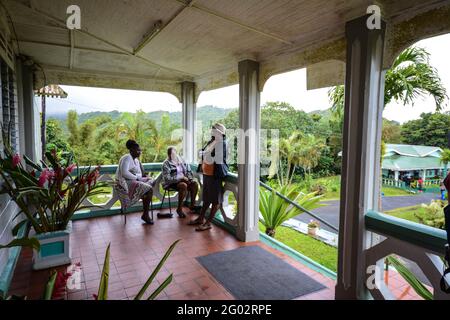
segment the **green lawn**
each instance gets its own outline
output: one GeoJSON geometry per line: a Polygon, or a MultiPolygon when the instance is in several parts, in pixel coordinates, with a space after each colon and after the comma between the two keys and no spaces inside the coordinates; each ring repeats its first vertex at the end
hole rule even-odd
{"type": "Polygon", "coordinates": [[[105,203],[111,198],[107,196],[112,194],[112,187],[105,187],[97,189],[100,191],[100,190],[106,193],[94,196],[87,198],[95,205],[100,205],[105,203]]]}
{"type": "MultiPolygon", "coordinates": [[[[340,200],[340,176],[331,176],[329,177],[325,177],[321,178],[313,179],[311,185],[313,186],[318,185],[322,185],[326,187],[326,191],[323,196],[322,201],[331,200],[340,200]]],[[[382,190],[385,196],[397,196],[414,195],[406,191],[398,188],[388,187],[383,187],[382,190]]]]}
{"type": "Polygon", "coordinates": [[[403,219],[415,222],[420,223],[420,222],[414,214],[420,212],[424,210],[421,206],[422,205],[416,205],[414,206],[404,207],[384,212],[386,214],[403,219]]]}
{"type": "Polygon", "coordinates": [[[405,196],[407,195],[412,196],[415,194],[406,191],[402,189],[390,187],[382,187],[382,191],[384,194],[384,196],[405,196]]]}
{"type": "MultiPolygon", "coordinates": [[[[302,233],[286,227],[279,227],[276,231],[275,239],[281,242],[325,267],[336,272],[337,268],[337,248],[331,246],[302,233]]],[[[264,232],[265,230],[264,226],[260,223],[259,225],[260,231],[264,232]]]]}

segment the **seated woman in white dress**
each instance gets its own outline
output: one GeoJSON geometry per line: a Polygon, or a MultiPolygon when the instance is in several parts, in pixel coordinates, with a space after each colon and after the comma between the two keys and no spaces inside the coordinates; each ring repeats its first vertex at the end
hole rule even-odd
{"type": "Polygon", "coordinates": [[[126,146],[130,153],[125,155],[120,159],[118,168],[116,174],[116,182],[118,193],[118,195],[124,209],[131,207],[141,199],[143,202],[143,214],[140,218],[148,224],[153,224],[153,220],[149,217],[150,204],[153,194],[153,181],[149,178],[146,175],[143,167],[139,160],[142,151],[141,150],[139,145],[133,140],[128,140],[126,146]]]}

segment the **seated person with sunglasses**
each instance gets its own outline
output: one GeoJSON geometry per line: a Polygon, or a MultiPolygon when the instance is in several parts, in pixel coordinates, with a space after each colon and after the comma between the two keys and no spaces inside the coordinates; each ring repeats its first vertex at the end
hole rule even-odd
{"type": "Polygon", "coordinates": [[[190,208],[191,212],[195,210],[195,201],[198,191],[198,183],[194,180],[190,165],[186,163],[177,153],[177,150],[173,147],[169,147],[167,153],[168,157],[164,162],[162,168],[162,184],[164,189],[172,189],[178,191],[178,202],[177,213],[180,218],[185,218],[186,216],[182,210],[183,204],[189,189],[191,198],[190,208]]]}

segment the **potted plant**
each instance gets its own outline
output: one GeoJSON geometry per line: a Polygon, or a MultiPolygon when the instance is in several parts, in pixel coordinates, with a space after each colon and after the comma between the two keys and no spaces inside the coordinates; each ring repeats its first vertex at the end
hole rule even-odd
{"type": "Polygon", "coordinates": [[[34,250],[33,261],[33,267],[37,270],[71,263],[70,235],[71,229],[71,220],[75,212],[93,206],[83,206],[83,202],[89,197],[103,193],[102,188],[105,184],[96,182],[99,175],[99,167],[95,168],[80,169],[69,161],[66,167],[62,166],[58,160],[55,152],[46,153],[47,163],[42,160],[42,165],[35,163],[25,156],[22,157],[18,154],[13,152],[7,135],[3,129],[4,155],[0,155],[0,176],[3,181],[3,188],[0,192],[8,194],[26,217],[13,228],[13,235],[16,236],[19,230],[27,223],[31,223],[33,236],[40,242],[40,250],[34,250]]]}
{"type": "Polygon", "coordinates": [[[261,215],[261,223],[264,225],[266,234],[271,237],[275,237],[276,229],[286,221],[298,215],[303,213],[305,209],[308,210],[322,206],[318,203],[323,196],[317,196],[315,192],[306,194],[298,190],[298,187],[291,185],[284,185],[277,190],[273,189],[270,191],[260,189],[260,200],[259,207],[261,215]],[[283,198],[287,198],[299,206],[294,206],[283,198]]]}
{"type": "Polygon", "coordinates": [[[317,221],[311,220],[309,224],[308,222],[307,229],[308,227],[308,234],[312,236],[316,236],[317,230],[319,229],[320,225],[321,224],[317,221]]]}

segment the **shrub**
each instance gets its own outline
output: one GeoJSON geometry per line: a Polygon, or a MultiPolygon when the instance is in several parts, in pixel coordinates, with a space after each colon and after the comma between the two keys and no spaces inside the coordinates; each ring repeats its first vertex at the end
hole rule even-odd
{"type": "Polygon", "coordinates": [[[314,184],[309,191],[314,192],[318,195],[324,195],[327,191],[327,187],[325,185],[321,184],[314,184]]]}
{"type": "Polygon", "coordinates": [[[414,214],[422,224],[441,229],[444,229],[445,223],[445,219],[443,209],[446,205],[444,201],[438,200],[432,200],[429,205],[424,204],[420,207],[423,209],[415,213],[414,214]]]}

